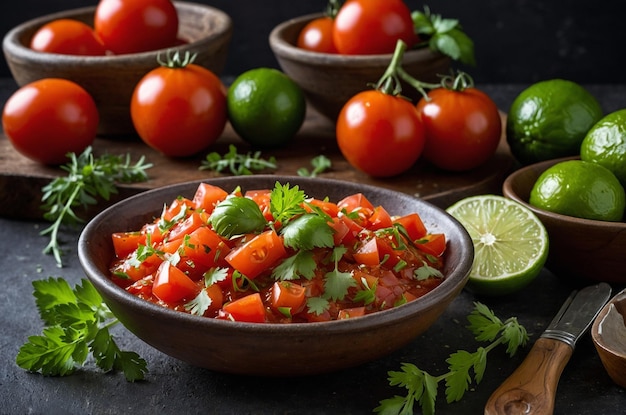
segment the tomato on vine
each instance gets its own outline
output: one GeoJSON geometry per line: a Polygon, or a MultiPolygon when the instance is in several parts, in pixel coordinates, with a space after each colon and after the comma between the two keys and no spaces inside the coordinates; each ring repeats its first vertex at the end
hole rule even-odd
{"type": "Polygon", "coordinates": [[[321,53],[336,53],[338,52],[333,39],[333,31],[334,19],[340,7],[340,0],[329,0],[326,10],[323,16],[312,20],[305,25],[301,30],[298,37],[296,45],[303,49],[321,53]]]}
{"type": "Polygon", "coordinates": [[[177,44],[177,40],[179,20],[177,12],[171,0],[135,0],[131,1],[117,0],[100,0],[96,8],[94,18],[94,30],[107,49],[116,54],[135,53],[170,47],[177,44]]]}
{"type": "Polygon", "coordinates": [[[418,38],[414,30],[414,24],[411,16],[411,12],[403,0],[348,0],[342,6],[334,19],[333,34],[333,41],[339,53],[351,55],[385,54],[394,52],[397,40],[401,40],[411,46],[417,43],[418,38]]]}
{"type": "Polygon", "coordinates": [[[143,77],[136,86],[131,98],[131,119],[138,134],[145,143],[168,157],[184,157],[194,155],[207,148],[217,140],[223,132],[227,119],[226,92],[221,80],[211,71],[201,66],[192,63],[195,55],[182,56],[175,54],[143,77]]]}
{"type": "Polygon", "coordinates": [[[426,141],[424,152],[424,158],[439,168],[450,171],[465,171],[478,167],[490,159],[497,149],[501,138],[502,128],[502,123],[497,106],[487,94],[475,88],[471,76],[461,72],[453,78],[449,76],[443,79],[442,87],[430,90],[416,105],[425,129],[426,141]]]}
{"type": "Polygon", "coordinates": [[[88,92],[72,81],[55,78],[45,78],[20,87],[7,101],[2,112],[2,126],[7,137],[17,151],[23,155],[42,164],[57,165],[66,162],[68,153],[80,154],[94,142],[99,121],[99,115],[95,102],[88,92]]]}
{"type": "Polygon", "coordinates": [[[347,102],[341,110],[336,123],[336,136],[339,149],[351,165],[369,175],[375,177],[389,177],[397,175],[409,169],[419,158],[423,150],[425,138],[423,126],[416,108],[411,102],[400,95],[401,90],[397,73],[406,44],[400,41],[388,69],[379,81],[375,89],[358,93],[347,102]]]}

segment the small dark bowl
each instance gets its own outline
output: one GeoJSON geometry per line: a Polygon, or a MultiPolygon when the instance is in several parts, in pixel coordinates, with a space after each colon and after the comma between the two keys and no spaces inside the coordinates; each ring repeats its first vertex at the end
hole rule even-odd
{"type": "Polygon", "coordinates": [[[76,19],[93,27],[93,18],[96,7],[92,6],[59,12],[36,18],[23,23],[10,30],[3,39],[3,51],[10,70],[17,84],[21,86],[43,78],[57,77],[72,80],[87,90],[94,99],[98,107],[100,118],[99,133],[105,135],[134,135],[135,131],[130,116],[130,102],[133,90],[141,78],[150,70],[158,67],[157,57],[168,51],[183,53],[187,52],[197,53],[195,63],[208,69],[219,75],[225,64],[233,28],[232,19],[221,10],[206,5],[187,2],[174,2],[179,18],[179,37],[188,43],[171,48],[139,53],[101,56],[79,56],[37,52],[29,48],[31,38],[40,27],[51,21],[62,18],[76,19]]]}
{"type": "Polygon", "coordinates": [[[583,219],[551,212],[532,206],[528,202],[531,189],[541,173],[556,163],[573,158],[565,158],[545,161],[530,165],[517,170],[507,177],[503,184],[503,195],[528,207],[539,217],[548,232],[550,242],[549,251],[546,267],[564,278],[585,281],[602,281],[612,283],[626,283],[626,223],[583,219]]]}
{"type": "Polygon", "coordinates": [[[407,344],[430,327],[465,286],[473,260],[473,245],[465,229],[453,218],[442,210],[428,203],[399,192],[355,183],[313,178],[256,175],[211,179],[206,181],[230,191],[240,185],[244,190],[273,188],[276,181],[297,185],[311,197],[328,197],[332,200],[338,200],[350,194],[362,192],[375,204],[383,205],[393,214],[419,213],[430,232],[445,232],[448,241],[444,271],[445,279],[438,287],[421,298],[398,307],[353,319],[319,323],[277,324],[262,324],[234,322],[201,317],[171,310],[140,299],[120,288],[110,280],[108,270],[114,254],[110,235],[117,231],[135,230],[159,214],[164,203],[169,203],[178,196],[192,197],[199,182],[182,183],[150,191],[128,198],[105,210],[88,223],[80,236],[78,247],[79,259],[88,277],[122,324],[141,339],[162,352],[193,365],[221,372],[253,375],[276,376],[308,375],[333,371],[358,365],[382,357],[407,344]]]}
{"type": "Polygon", "coordinates": [[[626,288],[613,297],[600,312],[594,321],[591,330],[591,334],[594,345],[604,367],[611,379],[618,385],[626,390],[626,288]]]}
{"type": "MultiPolygon", "coordinates": [[[[371,88],[370,84],[376,84],[385,71],[391,61],[392,54],[372,55],[352,55],[330,54],[308,51],[296,46],[298,35],[303,27],[312,20],[322,15],[320,14],[311,14],[285,21],[274,28],[269,35],[269,44],[282,70],[302,88],[311,106],[331,120],[335,121],[341,109],[350,98],[360,92],[371,88]]],[[[424,46],[423,48],[407,50],[403,57],[402,65],[404,70],[418,80],[425,82],[440,82],[439,75],[449,75],[451,59],[424,46]]],[[[403,94],[416,101],[421,95],[406,84],[403,88],[403,94]]]]}

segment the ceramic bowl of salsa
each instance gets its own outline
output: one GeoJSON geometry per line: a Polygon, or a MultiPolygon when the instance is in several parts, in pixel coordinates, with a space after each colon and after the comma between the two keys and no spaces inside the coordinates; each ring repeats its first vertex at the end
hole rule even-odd
{"type": "Polygon", "coordinates": [[[357,317],[321,322],[255,323],[194,315],[176,310],[135,296],[112,280],[110,269],[116,257],[111,235],[118,232],[134,231],[158,218],[166,205],[181,197],[192,199],[201,182],[182,183],[144,192],[119,202],[98,214],[85,227],[78,241],[78,256],[86,274],[111,310],[125,327],[148,344],[168,355],[193,365],[224,373],[281,377],[319,374],[356,366],[382,357],[408,344],[431,326],[465,287],[473,259],[473,246],[468,234],[459,222],[436,206],[406,194],[383,188],[329,179],[268,175],[213,178],[203,182],[230,192],[240,187],[245,190],[273,189],[277,183],[297,186],[309,197],[337,201],[351,195],[362,193],[374,206],[383,206],[392,216],[402,216],[417,212],[429,233],[443,233],[446,239],[440,283],[426,294],[397,306],[357,317]]]}

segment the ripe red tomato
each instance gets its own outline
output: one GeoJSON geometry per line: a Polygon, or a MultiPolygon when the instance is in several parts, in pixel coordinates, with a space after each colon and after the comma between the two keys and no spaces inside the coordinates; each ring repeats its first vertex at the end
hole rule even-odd
{"type": "Polygon", "coordinates": [[[224,86],[218,77],[206,68],[191,63],[181,67],[162,66],[152,70],[140,80],[133,93],[131,100],[131,119],[138,134],[145,143],[167,156],[174,157],[182,157],[194,155],[208,147],[219,138],[225,126],[227,119],[226,94],[224,86]]]}
{"type": "Polygon", "coordinates": [[[133,53],[148,51],[169,47],[177,43],[178,23],[178,14],[171,0],[100,0],[96,9],[94,19],[95,31],[104,44],[106,48],[116,54],[133,53]]]}
{"type": "Polygon", "coordinates": [[[377,90],[369,90],[360,93],[351,98],[342,109],[338,117],[336,128],[337,143],[342,153],[351,165],[364,172],[374,177],[388,177],[397,175],[409,169],[418,159],[422,152],[424,144],[424,130],[417,111],[412,103],[403,98],[387,94],[377,90]]]}
{"type": "Polygon", "coordinates": [[[31,159],[43,164],[55,165],[67,162],[66,154],[70,152],[80,154],[94,141],[99,120],[98,110],[94,101],[87,91],[75,83],[64,79],[46,78],[26,85],[17,90],[7,101],[3,110],[2,121],[4,132],[18,152],[31,159]]]}
{"type": "Polygon", "coordinates": [[[485,163],[496,151],[501,137],[502,125],[498,108],[491,98],[481,91],[473,87],[460,90],[447,89],[442,87],[428,92],[429,101],[422,99],[416,105],[425,129],[426,141],[424,152],[424,158],[439,168],[452,171],[466,171],[485,163]]]}
{"type": "Polygon", "coordinates": [[[334,20],[333,35],[334,43],[339,53],[352,55],[361,54],[384,54],[393,52],[399,38],[410,46],[416,43],[417,39],[415,32],[410,10],[402,0],[348,0],[341,8],[334,20]]]}
{"type": "Polygon", "coordinates": [[[37,51],[42,52],[76,55],[97,56],[101,56],[105,54],[105,48],[91,27],[81,21],[70,19],[58,19],[50,22],[39,28],[31,39],[30,48],[37,51]]]}
{"type": "Polygon", "coordinates": [[[297,40],[297,46],[304,49],[321,53],[337,53],[337,49],[334,44],[333,37],[333,29],[334,19],[328,16],[324,16],[313,20],[306,24],[301,31],[297,40]]]}

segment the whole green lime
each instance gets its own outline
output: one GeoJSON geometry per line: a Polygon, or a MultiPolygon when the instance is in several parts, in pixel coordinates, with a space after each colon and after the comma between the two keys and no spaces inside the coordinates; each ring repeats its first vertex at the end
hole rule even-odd
{"type": "Polygon", "coordinates": [[[570,156],[579,155],[581,142],[594,124],[602,118],[603,112],[599,103],[596,98],[580,85],[571,81],[559,79],[552,79],[533,84],[518,95],[513,102],[508,113],[506,127],[506,138],[514,157],[522,164],[530,164],[545,160],[570,156]]]}
{"type": "Polygon", "coordinates": [[[304,121],[306,110],[306,103],[303,91],[294,81],[281,71],[271,68],[257,68],[245,72],[238,76],[229,88],[227,96],[227,104],[229,120],[236,133],[244,140],[257,147],[271,148],[282,146],[291,140],[301,127],[304,121]]]}
{"type": "Polygon", "coordinates": [[[626,109],[622,109],[609,114],[596,123],[586,135],[581,145],[580,154],[581,159],[587,161],[597,163],[602,165],[613,172],[623,186],[626,187],[626,109]]]}
{"type": "Polygon", "coordinates": [[[612,172],[598,164],[580,160],[569,160],[560,162],[547,169],[539,176],[530,193],[529,203],[539,208],[556,213],[581,218],[608,221],[620,221],[623,217],[626,204],[626,194],[620,182],[612,172]]]}

